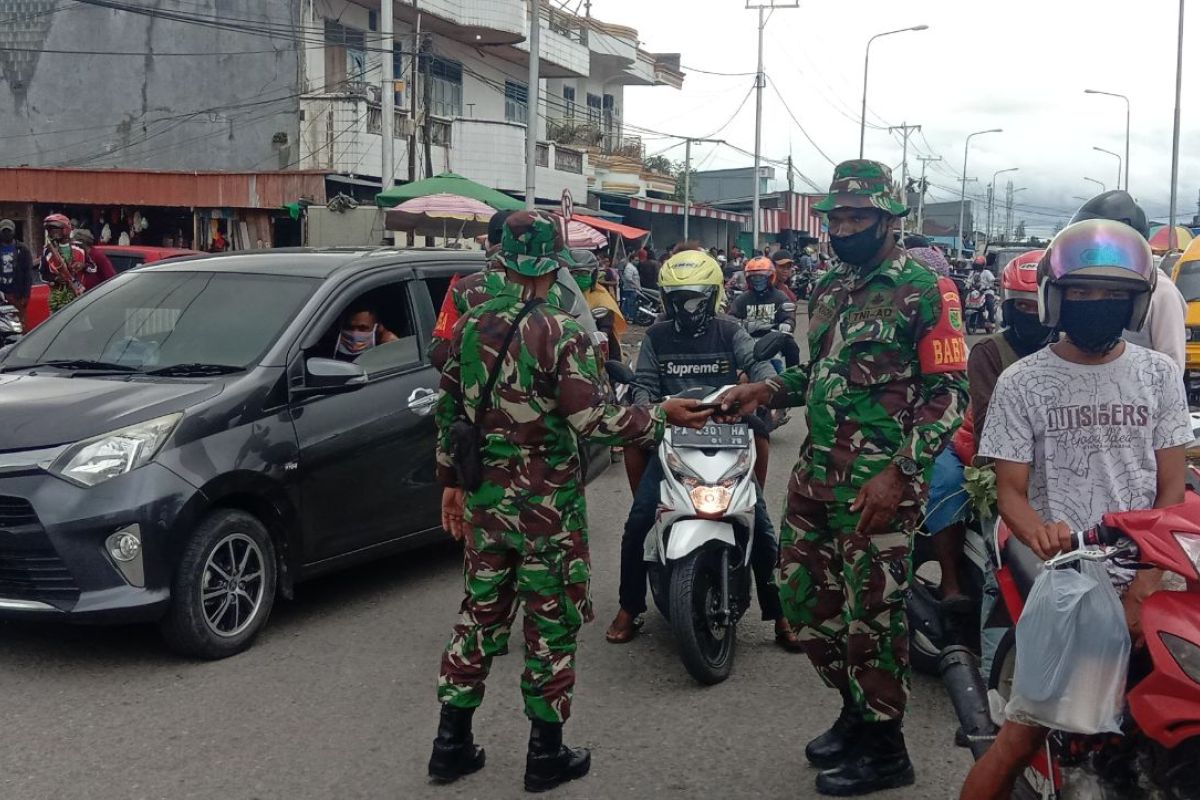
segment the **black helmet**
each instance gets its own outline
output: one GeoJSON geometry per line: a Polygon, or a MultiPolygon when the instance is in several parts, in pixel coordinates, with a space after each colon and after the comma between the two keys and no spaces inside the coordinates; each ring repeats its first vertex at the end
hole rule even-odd
{"type": "Polygon", "coordinates": [[[503,237],[504,226],[507,219],[513,212],[509,210],[502,210],[493,214],[488,223],[488,241],[489,245],[494,246],[500,245],[503,237]]]}
{"type": "Polygon", "coordinates": [[[1149,226],[1146,214],[1129,193],[1123,190],[1113,190],[1097,195],[1082,205],[1071,219],[1071,223],[1095,219],[1105,219],[1121,222],[1135,229],[1145,238],[1149,239],[1149,226]]]}

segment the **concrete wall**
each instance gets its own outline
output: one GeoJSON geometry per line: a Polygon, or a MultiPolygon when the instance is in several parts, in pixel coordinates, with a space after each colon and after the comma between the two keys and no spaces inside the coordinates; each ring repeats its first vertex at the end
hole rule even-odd
{"type": "Polygon", "coordinates": [[[308,210],[308,224],[306,245],[314,247],[358,246],[382,246],[384,239],[384,212],[373,206],[362,206],[342,212],[334,212],[323,206],[311,206],[308,210]]]}
{"type": "MultiPolygon", "coordinates": [[[[298,133],[299,56],[292,39],[273,38],[55,0],[0,0],[0,49],[0,75],[0,136],[7,144],[0,152],[0,165],[111,166],[154,169],[275,169],[294,160],[298,133]],[[77,55],[80,50],[115,52],[122,55],[77,55]],[[166,56],[169,52],[200,55],[166,56]]],[[[225,17],[290,26],[299,22],[299,3],[287,0],[161,0],[146,7],[186,13],[218,22],[225,17]]]]}

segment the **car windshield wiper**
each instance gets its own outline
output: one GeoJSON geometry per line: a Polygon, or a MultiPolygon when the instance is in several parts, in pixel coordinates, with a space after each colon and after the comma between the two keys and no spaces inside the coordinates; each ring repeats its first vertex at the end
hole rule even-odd
{"type": "Polygon", "coordinates": [[[127,365],[88,359],[58,359],[26,365],[12,366],[5,366],[2,370],[6,372],[46,367],[51,367],[66,370],[104,371],[124,372],[138,372],[137,368],[127,365]]]}
{"type": "Polygon", "coordinates": [[[192,362],[190,363],[180,363],[145,371],[144,375],[155,376],[170,376],[177,377],[221,375],[244,371],[244,367],[232,365],[192,362]]]}

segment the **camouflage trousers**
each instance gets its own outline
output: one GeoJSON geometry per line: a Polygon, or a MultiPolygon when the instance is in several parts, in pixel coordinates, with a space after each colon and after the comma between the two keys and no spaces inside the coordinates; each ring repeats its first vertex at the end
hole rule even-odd
{"type": "Polygon", "coordinates": [[[902,502],[889,532],[870,536],[854,533],[860,514],[850,512],[848,502],[814,500],[790,490],[781,533],[777,578],[785,617],[795,628],[807,654],[826,684],[853,698],[868,722],[902,718],[909,694],[910,672],[904,597],[911,567],[911,536],[919,517],[919,507],[910,501],[902,502]]]}
{"type": "Polygon", "coordinates": [[[526,714],[530,719],[563,723],[569,716],[574,683],[577,636],[582,624],[593,619],[589,597],[590,566],[585,532],[568,532],[532,540],[517,532],[496,533],[474,527],[467,538],[465,550],[465,594],[459,618],[441,661],[438,695],[440,702],[463,708],[477,708],[483,700],[486,680],[494,656],[505,654],[519,601],[524,610],[525,668],[520,679],[526,714]]]}

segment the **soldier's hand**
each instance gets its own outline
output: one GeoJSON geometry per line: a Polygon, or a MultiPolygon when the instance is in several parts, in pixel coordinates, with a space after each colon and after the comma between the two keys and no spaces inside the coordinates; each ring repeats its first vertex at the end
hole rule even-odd
{"type": "Polygon", "coordinates": [[[722,408],[721,413],[718,417],[719,421],[726,423],[740,422],[743,415],[752,414],[759,405],[765,405],[770,402],[772,395],[772,388],[766,382],[757,382],[737,385],[724,392],[720,398],[722,408]]]}
{"type": "Polygon", "coordinates": [[[662,402],[662,407],[666,415],[668,424],[675,426],[699,429],[704,427],[713,413],[711,409],[701,410],[695,409],[701,402],[693,398],[671,398],[662,402]]]}
{"type": "Polygon", "coordinates": [[[447,488],[443,489],[441,508],[442,520],[442,527],[457,541],[461,541],[466,533],[466,525],[464,517],[465,511],[465,494],[462,488],[447,488]]]}
{"type": "Polygon", "coordinates": [[[890,465],[885,470],[864,484],[850,508],[851,512],[862,512],[855,532],[873,535],[885,532],[895,515],[903,494],[905,480],[896,465],[890,465]]]}

